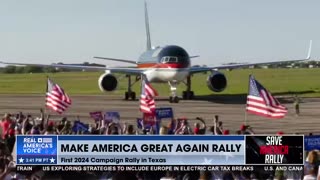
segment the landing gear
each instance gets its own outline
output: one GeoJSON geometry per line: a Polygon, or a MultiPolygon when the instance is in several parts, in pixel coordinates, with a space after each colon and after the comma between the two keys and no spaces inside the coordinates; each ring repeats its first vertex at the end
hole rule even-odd
{"type": "Polygon", "coordinates": [[[136,98],[136,94],[134,91],[133,92],[131,88],[138,80],[139,82],[139,78],[136,78],[136,81],[133,83],[131,83],[131,77],[130,75],[126,75],[127,78],[128,76],[128,91],[125,92],[125,100],[130,100],[128,99],[135,100],[136,98]]]}
{"type": "Polygon", "coordinates": [[[170,96],[169,98],[169,102],[172,103],[179,103],[179,97],[177,96],[172,97],[174,96],[170,96]]]}
{"type": "Polygon", "coordinates": [[[135,100],[136,98],[136,93],[134,92],[127,92],[129,91],[125,92],[125,100],[130,100],[128,99],[135,100]]]}
{"type": "Polygon", "coordinates": [[[182,96],[184,100],[192,100],[194,97],[194,92],[192,91],[183,91],[183,95],[182,96]]]}
{"type": "Polygon", "coordinates": [[[194,93],[195,92],[191,91],[191,76],[188,76],[187,79],[187,83],[185,83],[187,87],[187,90],[185,91],[183,91],[183,95],[182,96],[184,100],[189,100],[194,99],[194,93]]]}
{"type": "Polygon", "coordinates": [[[175,87],[179,84],[178,83],[177,81],[170,81],[172,82],[168,82],[170,87],[171,92],[171,96],[169,98],[169,102],[172,103],[179,103],[179,97],[178,97],[176,92],[177,88],[175,87]]]}

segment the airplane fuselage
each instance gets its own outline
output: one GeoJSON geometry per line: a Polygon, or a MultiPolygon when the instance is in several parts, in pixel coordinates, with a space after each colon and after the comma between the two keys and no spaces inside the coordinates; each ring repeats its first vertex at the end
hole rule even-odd
{"type": "Polygon", "coordinates": [[[187,52],[181,47],[173,45],[169,45],[171,46],[159,47],[146,51],[140,57],[138,61],[137,67],[145,70],[146,78],[151,82],[159,82],[157,83],[164,82],[175,81],[180,82],[186,79],[189,74],[189,69],[191,65],[189,56],[187,52]]]}

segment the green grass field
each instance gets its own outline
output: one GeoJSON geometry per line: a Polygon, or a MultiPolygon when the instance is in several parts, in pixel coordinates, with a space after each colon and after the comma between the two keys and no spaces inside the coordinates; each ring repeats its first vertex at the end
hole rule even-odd
{"type": "MultiPolygon", "coordinates": [[[[192,81],[192,88],[196,95],[225,94],[246,94],[248,90],[248,78],[249,74],[253,74],[258,81],[262,83],[265,87],[273,93],[289,94],[298,93],[306,97],[320,97],[320,79],[320,69],[246,69],[242,70],[224,71],[225,74],[228,80],[228,87],[222,93],[215,93],[209,90],[206,84],[206,79],[209,74],[198,74],[193,76],[192,81]]],[[[49,76],[57,83],[63,87],[68,94],[73,95],[92,95],[103,94],[98,87],[98,79],[102,72],[79,72],[75,73],[38,74],[0,74],[0,94],[41,94],[46,92],[46,77],[49,76]]],[[[108,93],[112,95],[123,94],[126,89],[127,81],[122,75],[119,75],[119,84],[118,91],[108,93]]],[[[162,84],[154,84],[161,96],[165,96],[169,95],[169,87],[167,83],[162,84]]],[[[135,84],[133,88],[137,92],[139,92],[140,82],[135,84]]],[[[178,88],[180,92],[185,89],[185,85],[181,84],[178,88]]]]}

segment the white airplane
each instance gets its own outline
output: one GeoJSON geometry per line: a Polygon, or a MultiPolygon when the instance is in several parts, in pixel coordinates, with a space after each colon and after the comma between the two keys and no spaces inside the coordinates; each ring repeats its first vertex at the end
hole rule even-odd
{"type": "Polygon", "coordinates": [[[149,82],[154,83],[168,83],[170,87],[171,93],[169,100],[172,103],[178,103],[179,99],[176,92],[177,90],[177,85],[182,82],[187,86],[186,91],[183,91],[182,99],[193,99],[194,93],[191,89],[191,76],[194,74],[204,72],[211,72],[207,79],[207,84],[209,89],[215,92],[221,92],[227,87],[227,80],[224,74],[218,71],[224,69],[233,69],[252,66],[255,65],[266,65],[309,60],[311,52],[312,40],[310,43],[308,54],[305,59],[278,61],[274,61],[258,63],[235,64],[229,65],[224,65],[213,67],[191,67],[191,59],[200,56],[190,56],[185,49],[179,46],[173,45],[152,48],[149,27],[147,5],[145,1],[145,19],[147,43],[146,42],[147,50],[142,53],[138,60],[131,60],[100,57],[94,57],[94,58],[128,63],[136,65],[134,68],[120,67],[106,67],[77,65],[55,64],[48,65],[44,64],[17,63],[3,62],[0,61],[0,63],[11,65],[28,65],[46,67],[68,68],[73,69],[105,70],[105,73],[100,76],[98,80],[98,84],[101,91],[108,92],[116,90],[118,84],[118,80],[112,73],[120,73],[125,74],[128,78],[128,89],[125,93],[125,99],[127,100],[131,99],[136,100],[136,93],[132,91],[131,86],[141,78],[141,75],[145,75],[149,82]],[[135,82],[132,83],[131,76],[135,76],[135,82]]]}

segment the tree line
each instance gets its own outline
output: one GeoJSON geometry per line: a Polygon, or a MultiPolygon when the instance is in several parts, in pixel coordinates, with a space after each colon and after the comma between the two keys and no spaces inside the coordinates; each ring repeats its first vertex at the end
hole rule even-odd
{"type": "MultiPolygon", "coordinates": [[[[32,65],[24,66],[14,66],[10,65],[2,68],[0,68],[0,73],[13,74],[18,73],[22,74],[23,73],[49,73],[66,72],[74,72],[85,71],[81,69],[68,69],[62,68],[48,67],[30,66],[32,65]]],[[[99,66],[104,67],[104,65],[96,64],[93,63],[91,64],[87,62],[82,63],[84,64],[78,64],[76,65],[93,66],[99,66]]],[[[59,64],[63,64],[61,63],[56,63],[59,64]]]]}
{"type": "Polygon", "coordinates": [[[1,68],[0,72],[3,73],[11,74],[20,73],[49,73],[62,72],[57,69],[51,67],[47,67],[43,68],[44,67],[30,66],[12,66],[10,65],[3,68],[1,68]]]}

